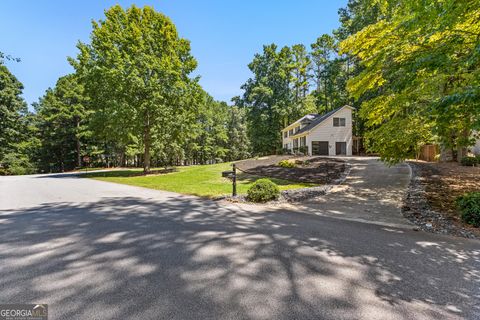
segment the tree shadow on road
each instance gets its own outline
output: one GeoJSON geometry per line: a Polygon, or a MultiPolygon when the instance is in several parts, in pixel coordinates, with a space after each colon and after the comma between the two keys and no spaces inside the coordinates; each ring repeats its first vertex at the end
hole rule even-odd
{"type": "Polygon", "coordinates": [[[24,302],[49,303],[52,318],[77,319],[135,319],[145,318],[168,319],[332,319],[389,318],[400,319],[425,318],[446,319],[472,317],[480,312],[472,293],[480,287],[480,250],[466,240],[463,248],[448,242],[447,238],[432,237],[432,241],[425,241],[425,235],[370,225],[358,229],[358,223],[317,217],[307,214],[277,210],[250,212],[197,198],[171,198],[163,202],[132,197],[120,198],[110,197],[97,202],[75,204],[51,203],[19,211],[0,211],[0,286],[3,302],[15,303],[24,302]]]}

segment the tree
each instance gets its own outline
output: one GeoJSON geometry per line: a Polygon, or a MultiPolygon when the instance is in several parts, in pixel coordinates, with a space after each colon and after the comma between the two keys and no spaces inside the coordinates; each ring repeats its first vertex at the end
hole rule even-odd
{"type": "Polygon", "coordinates": [[[151,147],[153,139],[171,143],[180,143],[180,132],[192,117],[187,115],[193,109],[189,101],[190,87],[198,80],[189,78],[189,74],[196,68],[197,63],[190,53],[190,45],[188,41],[179,37],[175,27],[169,18],[150,7],[138,8],[134,5],[125,11],[118,4],[105,12],[106,19],[94,22],[90,44],[79,43],[78,47],[80,52],[76,60],[70,59],[83,84],[95,111],[107,115],[109,119],[107,137],[111,134],[118,138],[121,134],[121,140],[126,141],[132,136],[138,137],[143,149],[143,169],[147,174],[150,170],[151,147]]]}
{"type": "Polygon", "coordinates": [[[233,98],[236,105],[246,109],[248,125],[248,133],[251,143],[253,152],[257,154],[269,154],[273,153],[280,148],[281,144],[280,130],[291,121],[297,118],[301,113],[301,105],[295,102],[295,91],[292,90],[293,84],[292,52],[290,48],[285,47],[278,51],[276,44],[272,44],[263,47],[263,53],[255,55],[253,61],[249,64],[249,68],[254,75],[242,87],[244,93],[242,97],[233,98]]]}
{"type": "Polygon", "coordinates": [[[84,90],[82,85],[78,83],[78,80],[74,73],[60,78],[53,89],[48,89],[45,94],[35,106],[36,112],[38,132],[41,142],[40,157],[42,169],[48,171],[59,171],[72,170],[75,166],[82,167],[83,142],[89,137],[90,133],[88,129],[88,117],[90,113],[87,107],[87,100],[84,94],[84,90]]]}
{"type": "Polygon", "coordinates": [[[21,134],[21,126],[19,126],[19,121],[27,112],[27,106],[21,95],[23,90],[23,86],[17,79],[0,60],[0,160],[7,152],[12,151],[13,145],[18,139],[21,134]]]}
{"type": "Polygon", "coordinates": [[[230,107],[229,106],[227,124],[228,146],[227,160],[232,161],[249,158],[250,154],[250,142],[248,138],[247,131],[247,125],[246,121],[245,110],[237,107],[234,106],[230,107]]]}
{"type": "Polygon", "coordinates": [[[315,91],[319,105],[324,107],[327,111],[334,108],[332,98],[332,88],[330,76],[328,71],[330,66],[331,60],[335,51],[335,43],[334,38],[327,34],[323,34],[311,46],[312,51],[311,54],[313,65],[313,75],[316,87],[315,91]]]}
{"type": "Polygon", "coordinates": [[[361,72],[349,81],[348,88],[352,96],[357,99],[363,97],[360,114],[369,129],[366,135],[370,150],[380,153],[384,160],[390,162],[398,162],[413,154],[421,144],[425,143],[437,136],[439,141],[445,145],[462,150],[471,143],[471,131],[480,127],[480,58],[478,51],[478,40],[480,36],[480,9],[477,1],[459,1],[449,0],[441,2],[430,0],[420,3],[413,1],[381,1],[377,2],[384,13],[378,21],[365,27],[349,37],[341,43],[342,51],[354,56],[360,60],[361,72]]]}
{"type": "Polygon", "coordinates": [[[301,44],[298,44],[291,47],[293,61],[292,64],[293,80],[292,78],[293,86],[295,103],[301,104],[306,97],[309,91],[309,87],[311,63],[310,56],[306,50],[305,46],[301,44]]]}
{"type": "Polygon", "coordinates": [[[23,88],[23,86],[14,75],[10,73],[7,67],[0,62],[0,160],[9,152],[14,151],[14,143],[18,141],[22,133],[19,125],[19,121],[27,112],[27,107],[25,102],[21,96],[23,88]]]}

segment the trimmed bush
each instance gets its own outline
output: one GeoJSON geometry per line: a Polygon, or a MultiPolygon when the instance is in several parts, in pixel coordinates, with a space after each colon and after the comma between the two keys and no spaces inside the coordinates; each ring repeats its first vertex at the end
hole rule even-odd
{"type": "Polygon", "coordinates": [[[247,200],[254,202],[265,202],[278,199],[279,195],[280,195],[280,191],[277,185],[269,179],[264,178],[258,180],[248,189],[247,194],[247,200]]]}
{"type": "Polygon", "coordinates": [[[288,160],[283,160],[281,161],[277,164],[277,165],[284,168],[294,168],[296,167],[295,163],[292,162],[288,160]]]}
{"type": "Polygon", "coordinates": [[[464,166],[474,166],[478,164],[479,164],[479,160],[480,158],[476,157],[468,156],[461,158],[461,164],[464,166]]]}
{"type": "Polygon", "coordinates": [[[472,192],[464,194],[456,199],[456,203],[458,207],[461,212],[461,219],[466,223],[472,225],[476,227],[480,227],[480,192],[472,192]]]}

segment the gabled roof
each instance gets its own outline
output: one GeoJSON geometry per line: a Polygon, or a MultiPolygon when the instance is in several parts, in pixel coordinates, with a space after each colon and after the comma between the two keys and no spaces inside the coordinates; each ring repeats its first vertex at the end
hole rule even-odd
{"type": "Polygon", "coordinates": [[[346,107],[351,108],[349,109],[354,109],[354,108],[347,105],[340,107],[322,115],[318,115],[314,118],[312,122],[294,134],[294,136],[307,132],[311,130],[327,119],[338,111],[346,107]]]}
{"type": "Polygon", "coordinates": [[[317,116],[318,118],[319,114],[317,114],[311,113],[313,114],[308,114],[299,119],[294,122],[290,124],[281,131],[284,131],[289,128],[297,124],[298,124],[304,120],[308,119],[309,120],[314,120],[317,116]]]}

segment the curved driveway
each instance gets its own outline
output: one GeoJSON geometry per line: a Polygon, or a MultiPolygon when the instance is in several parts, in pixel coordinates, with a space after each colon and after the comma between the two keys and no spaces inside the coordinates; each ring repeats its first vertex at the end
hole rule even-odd
{"type": "Polygon", "coordinates": [[[177,194],[78,178],[68,175],[48,176],[0,177],[0,303],[49,303],[50,319],[437,319],[480,319],[480,246],[478,241],[415,232],[407,228],[391,227],[314,215],[282,208],[264,209],[257,207],[253,210],[177,194]]]}
{"type": "Polygon", "coordinates": [[[296,208],[314,214],[383,225],[403,227],[414,227],[411,223],[402,216],[401,209],[411,176],[411,171],[408,165],[404,163],[389,167],[385,165],[376,157],[350,157],[344,158],[350,165],[350,172],[342,184],[334,187],[328,194],[306,202],[301,206],[296,208]]]}

